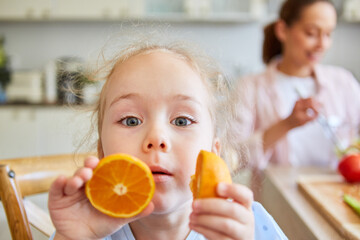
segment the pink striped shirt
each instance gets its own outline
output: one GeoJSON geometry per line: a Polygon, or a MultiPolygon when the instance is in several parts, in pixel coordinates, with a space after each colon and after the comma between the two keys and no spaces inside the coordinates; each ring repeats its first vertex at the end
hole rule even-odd
{"type": "MultiPolygon", "coordinates": [[[[262,141],[264,131],[276,123],[281,120],[279,112],[284,108],[284,104],[278,95],[275,87],[277,79],[276,77],[278,60],[273,60],[264,72],[256,75],[247,76],[239,80],[236,90],[238,94],[237,107],[237,118],[234,124],[234,129],[239,135],[240,142],[246,142],[249,148],[250,155],[249,164],[253,169],[262,170],[270,163],[284,165],[290,165],[289,156],[289,144],[285,136],[277,142],[272,149],[264,152],[262,141]]],[[[340,139],[347,139],[350,141],[359,136],[360,122],[360,85],[349,71],[339,67],[322,65],[315,66],[315,78],[317,89],[315,97],[323,106],[322,110],[325,116],[336,116],[340,121],[345,122],[348,127],[346,131],[337,134],[340,139]]]]}

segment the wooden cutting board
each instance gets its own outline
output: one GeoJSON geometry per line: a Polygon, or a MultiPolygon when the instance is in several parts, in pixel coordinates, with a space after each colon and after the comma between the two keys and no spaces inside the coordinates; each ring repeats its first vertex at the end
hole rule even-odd
{"type": "Polygon", "coordinates": [[[299,187],[308,199],[315,207],[333,226],[345,239],[360,239],[360,216],[355,213],[342,199],[343,193],[349,194],[360,201],[360,184],[350,184],[345,182],[339,174],[332,174],[328,175],[308,175],[300,176],[297,183],[299,187]]]}

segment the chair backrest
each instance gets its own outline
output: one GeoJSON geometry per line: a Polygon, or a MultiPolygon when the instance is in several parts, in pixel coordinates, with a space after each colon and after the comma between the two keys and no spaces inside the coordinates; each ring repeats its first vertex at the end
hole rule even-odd
{"type": "Polygon", "coordinates": [[[78,168],[83,166],[83,161],[91,153],[83,153],[79,154],[72,154],[54,155],[9,159],[0,160],[0,199],[3,204],[11,234],[13,240],[25,240],[32,239],[30,224],[49,237],[54,230],[52,223],[48,214],[38,206],[23,197],[48,191],[51,184],[57,176],[62,175],[69,176],[73,174],[78,168]]]}

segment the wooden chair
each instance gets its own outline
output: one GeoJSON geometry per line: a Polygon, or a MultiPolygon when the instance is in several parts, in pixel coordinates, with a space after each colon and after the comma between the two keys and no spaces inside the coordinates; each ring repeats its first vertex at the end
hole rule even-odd
{"type": "Polygon", "coordinates": [[[29,223],[34,227],[47,236],[50,236],[54,231],[54,227],[47,212],[42,209],[29,200],[24,197],[48,191],[51,184],[58,175],[62,174],[68,176],[72,175],[79,167],[83,166],[83,161],[91,153],[55,155],[33,157],[10,159],[0,160],[0,199],[3,204],[12,238],[14,240],[24,240],[33,239],[29,223]]]}

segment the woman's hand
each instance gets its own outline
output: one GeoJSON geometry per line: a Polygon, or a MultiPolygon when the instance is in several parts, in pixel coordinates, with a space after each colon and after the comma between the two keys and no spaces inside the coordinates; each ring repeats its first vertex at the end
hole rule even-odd
{"type": "Polygon", "coordinates": [[[291,128],[295,128],[303,125],[317,118],[318,114],[318,111],[319,103],[312,98],[302,98],[298,100],[297,100],[295,104],[291,114],[290,115],[286,120],[289,125],[291,128]]]}
{"type": "Polygon", "coordinates": [[[193,202],[193,211],[190,217],[190,228],[195,231],[203,235],[210,240],[219,240],[223,239],[230,240],[245,240],[254,239],[254,216],[252,210],[253,194],[251,190],[244,186],[239,184],[230,184],[220,183],[217,187],[217,193],[223,198],[216,198],[198,199],[193,202]],[[228,200],[229,198],[233,200],[228,200]]]}
{"type": "Polygon", "coordinates": [[[280,139],[288,133],[292,129],[303,125],[317,118],[318,114],[318,109],[320,104],[312,98],[299,99],[295,104],[291,114],[286,118],[276,123],[270,127],[264,132],[263,137],[263,146],[264,152],[273,146],[280,139]]]}
{"type": "Polygon", "coordinates": [[[152,202],[142,213],[135,217],[127,219],[110,217],[102,213],[93,207],[85,195],[85,184],[92,176],[93,170],[99,162],[99,159],[95,157],[90,157],[85,160],[84,167],[78,170],[72,177],[68,178],[61,176],[56,179],[49,190],[49,198],[48,205],[51,218],[56,230],[56,234],[54,239],[101,239],[113,233],[124,225],[140,217],[148,216],[153,210],[153,206],[152,202]]]}

